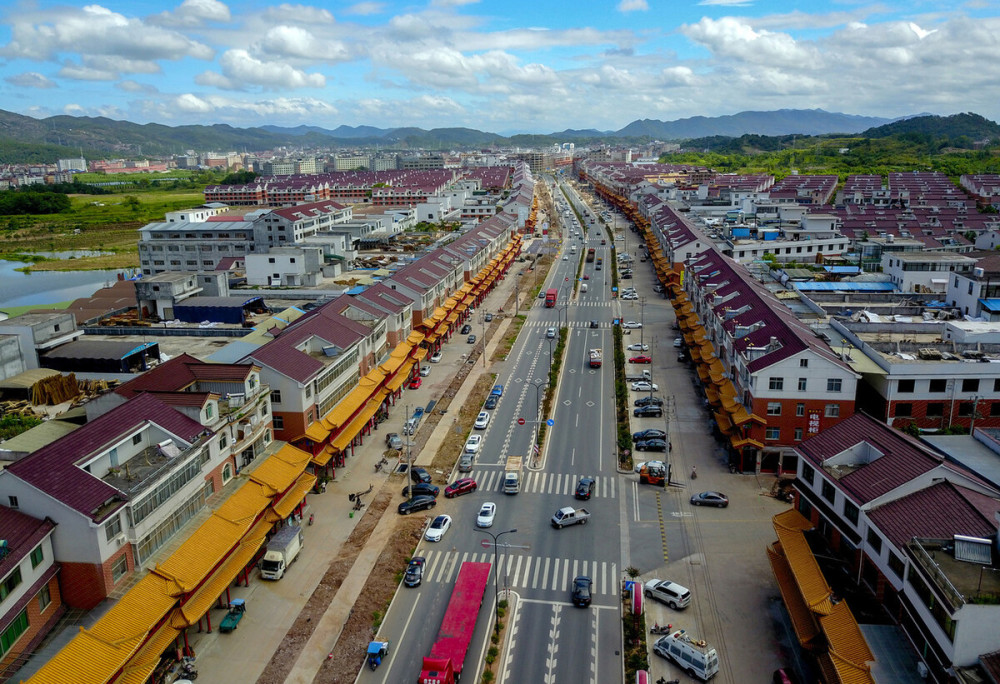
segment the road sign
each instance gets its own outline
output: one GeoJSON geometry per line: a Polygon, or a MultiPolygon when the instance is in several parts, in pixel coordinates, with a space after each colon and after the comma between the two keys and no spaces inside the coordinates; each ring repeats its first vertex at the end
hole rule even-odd
{"type": "Polygon", "coordinates": [[[494,542],[492,540],[488,539],[484,539],[481,541],[481,545],[484,549],[488,549],[494,546],[494,542]]]}
{"type": "Polygon", "coordinates": [[[554,419],[551,418],[546,420],[546,425],[550,427],[552,427],[554,424],[554,419]]]}
{"type": "Polygon", "coordinates": [[[517,422],[519,426],[520,425],[524,425],[525,423],[525,419],[523,418],[518,418],[517,422]]]}

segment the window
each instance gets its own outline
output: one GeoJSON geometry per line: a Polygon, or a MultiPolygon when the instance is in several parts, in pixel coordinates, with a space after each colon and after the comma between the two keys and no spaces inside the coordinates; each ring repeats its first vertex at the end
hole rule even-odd
{"type": "Polygon", "coordinates": [[[829,378],[827,381],[827,392],[841,392],[842,386],[842,380],[839,378],[829,378]]]}
{"type": "Polygon", "coordinates": [[[9,507],[13,509],[18,509],[18,498],[15,496],[9,496],[8,499],[9,503],[9,507]]]}
{"type": "Polygon", "coordinates": [[[4,656],[17,641],[20,636],[27,631],[29,624],[27,613],[27,609],[24,609],[0,635],[0,657],[4,656]]]}
{"type": "Polygon", "coordinates": [[[947,391],[947,379],[931,379],[929,385],[929,392],[934,393],[943,393],[947,391]]]}
{"type": "Polygon", "coordinates": [[[39,612],[42,614],[51,602],[51,596],[49,584],[45,584],[38,593],[39,605],[39,612]]]}
{"type": "Polygon", "coordinates": [[[769,389],[779,391],[783,390],[783,377],[770,377],[769,380],[769,389]]]}
{"type": "Polygon", "coordinates": [[[888,565],[895,575],[901,579],[903,578],[904,568],[903,562],[899,556],[890,551],[889,554],[888,565]]]}
{"type": "Polygon", "coordinates": [[[960,402],[958,409],[958,417],[971,417],[973,414],[973,402],[960,402]]]}
{"type": "Polygon", "coordinates": [[[223,468],[222,473],[222,480],[224,485],[233,479],[233,468],[231,463],[226,463],[223,468]]]}
{"type": "Polygon", "coordinates": [[[913,393],[915,388],[915,380],[911,379],[905,380],[898,380],[898,392],[903,393],[913,393]]]}
{"type": "Polygon", "coordinates": [[[844,504],[843,516],[855,526],[857,526],[859,517],[859,510],[857,506],[851,502],[845,499],[844,504]]]}
{"type": "Polygon", "coordinates": [[[990,402],[990,408],[989,413],[990,417],[995,417],[1000,416],[1000,402],[990,402]]]}
{"type": "Polygon", "coordinates": [[[116,561],[112,567],[112,577],[113,583],[117,583],[120,579],[126,575],[128,571],[127,557],[127,553],[122,553],[121,557],[116,561]]]}
{"type": "Polygon", "coordinates": [[[804,481],[805,481],[811,485],[814,483],[815,469],[811,465],[807,463],[803,463],[802,476],[804,481]]]}
{"type": "Polygon", "coordinates": [[[897,403],[895,406],[895,417],[912,417],[913,413],[912,414],[913,404],[906,402],[904,403],[897,403]]]}
{"type": "Polygon", "coordinates": [[[807,387],[807,378],[799,378],[798,381],[798,390],[801,391],[806,391],[807,387]]]}
{"type": "Polygon", "coordinates": [[[117,513],[114,518],[105,523],[106,540],[110,542],[120,533],[122,529],[120,517],[117,513]]]}
{"type": "Polygon", "coordinates": [[[209,402],[206,406],[205,412],[206,416],[206,419],[209,419],[213,418],[213,404],[209,402]]]}
{"type": "Polygon", "coordinates": [[[278,415],[274,415],[272,419],[272,424],[274,429],[279,430],[283,429],[283,417],[278,415]]]}
{"type": "Polygon", "coordinates": [[[799,367],[803,368],[807,368],[808,366],[808,359],[804,358],[800,360],[799,367]]]}
{"type": "Polygon", "coordinates": [[[141,434],[137,434],[132,437],[132,445],[135,446],[140,444],[142,440],[142,436],[141,434]]]}
{"type": "Polygon", "coordinates": [[[37,568],[44,560],[44,552],[41,544],[32,551],[30,555],[30,559],[32,564],[32,568],[37,568]]]}
{"type": "Polygon", "coordinates": [[[767,415],[776,416],[781,416],[781,402],[769,402],[767,406],[767,415]]]}
{"type": "Polygon", "coordinates": [[[839,404],[827,404],[825,407],[825,417],[839,417],[839,404]]]}
{"type": "Polygon", "coordinates": [[[796,417],[803,417],[805,414],[805,403],[797,403],[796,406],[796,417]]]}
{"type": "Polygon", "coordinates": [[[927,404],[926,409],[926,417],[943,417],[944,411],[944,403],[940,402],[933,402],[927,404]]]}
{"type": "Polygon", "coordinates": [[[873,528],[868,528],[866,539],[868,543],[875,553],[876,555],[880,555],[882,547],[882,541],[873,528]]]}
{"type": "Polygon", "coordinates": [[[765,431],[765,440],[778,440],[780,437],[780,428],[776,427],[767,427],[765,431]]]}
{"type": "Polygon", "coordinates": [[[0,584],[0,601],[2,601],[20,584],[22,580],[20,568],[18,567],[13,570],[0,584]]]}
{"type": "Polygon", "coordinates": [[[279,404],[281,403],[281,394],[280,390],[273,390],[270,394],[271,403],[274,404],[276,403],[279,404]]]}
{"type": "Polygon", "coordinates": [[[962,392],[977,392],[979,388],[979,379],[971,379],[967,378],[962,380],[962,392]]]}
{"type": "Polygon", "coordinates": [[[228,446],[228,435],[224,432],[222,432],[219,441],[219,449],[223,449],[228,446]]]}
{"type": "Polygon", "coordinates": [[[832,483],[825,479],[822,483],[821,493],[824,499],[825,499],[831,503],[835,502],[836,495],[836,491],[832,483]]]}
{"type": "Polygon", "coordinates": [[[794,437],[795,441],[801,441],[803,437],[803,429],[800,427],[798,427],[794,429],[794,437]]]}
{"type": "Polygon", "coordinates": [[[994,382],[994,386],[993,388],[994,392],[1000,392],[1000,379],[995,379],[994,382]]]}

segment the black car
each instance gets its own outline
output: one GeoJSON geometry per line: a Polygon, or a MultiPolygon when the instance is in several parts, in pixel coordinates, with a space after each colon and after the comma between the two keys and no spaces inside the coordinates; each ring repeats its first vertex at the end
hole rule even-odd
{"type": "Polygon", "coordinates": [[[650,439],[637,442],[635,448],[640,451],[656,451],[665,452],[667,449],[667,442],[662,439],[650,439]]]}
{"type": "Polygon", "coordinates": [[[408,564],[404,576],[404,585],[408,587],[415,587],[420,585],[421,583],[425,565],[425,559],[422,557],[413,557],[408,564]]]}
{"type": "Polygon", "coordinates": [[[420,483],[431,484],[431,476],[424,468],[418,467],[411,467],[410,472],[411,480],[415,483],[420,483]]]}
{"type": "Polygon", "coordinates": [[[663,430],[653,429],[646,429],[632,434],[632,436],[634,441],[640,441],[652,439],[666,439],[666,434],[663,430]]]}
{"type": "Polygon", "coordinates": [[[586,607],[591,604],[592,596],[592,579],[587,576],[578,576],[573,580],[572,595],[572,601],[575,606],[582,607],[586,607]]]}
{"type": "Polygon", "coordinates": [[[591,497],[596,485],[594,478],[584,477],[579,482],[576,488],[575,495],[575,499],[589,500],[591,497]]]}
{"type": "Polygon", "coordinates": [[[660,397],[650,396],[645,396],[633,402],[635,407],[650,406],[664,406],[664,399],[660,397]]]}
{"type": "Polygon", "coordinates": [[[467,336],[467,343],[470,344],[475,344],[477,339],[475,334],[471,334],[467,336]]]}
{"type": "Polygon", "coordinates": [[[495,395],[490,395],[487,399],[484,405],[484,409],[493,409],[496,407],[499,400],[499,397],[495,395]]]}
{"type": "Polygon", "coordinates": [[[661,417],[663,412],[662,407],[658,406],[646,406],[634,409],[634,417],[661,417]]]}
{"type": "Polygon", "coordinates": [[[620,278],[623,279],[633,279],[633,276],[631,272],[626,272],[621,274],[620,273],[620,278]]]}
{"type": "Polygon", "coordinates": [[[438,486],[431,484],[421,482],[412,485],[409,487],[404,487],[402,491],[402,495],[405,496],[409,495],[410,497],[427,495],[428,496],[437,497],[440,491],[438,486]]]}
{"type": "Polygon", "coordinates": [[[471,325],[469,324],[464,324],[460,331],[460,334],[466,335],[470,333],[471,331],[471,325]]]}
{"type": "Polygon", "coordinates": [[[493,314],[491,313],[486,313],[484,317],[485,322],[491,322],[493,319],[493,314]]]}
{"type": "Polygon", "coordinates": [[[413,512],[432,508],[436,506],[436,500],[433,496],[422,495],[420,496],[415,496],[406,501],[402,502],[398,507],[398,513],[401,515],[407,515],[413,512]]]}
{"type": "Polygon", "coordinates": [[[599,327],[598,321],[594,320],[590,320],[590,327],[591,329],[595,329],[599,327]]]}

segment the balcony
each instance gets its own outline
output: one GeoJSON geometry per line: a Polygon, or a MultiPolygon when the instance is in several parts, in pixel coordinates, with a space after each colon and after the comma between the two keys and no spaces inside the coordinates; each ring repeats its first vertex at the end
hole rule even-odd
{"type": "Polygon", "coordinates": [[[952,540],[928,539],[915,539],[907,545],[907,550],[922,572],[922,577],[934,585],[939,595],[948,605],[952,616],[967,603],[974,604],[1000,604],[1000,568],[988,566],[980,563],[957,560],[953,552],[954,545],[952,540]]]}

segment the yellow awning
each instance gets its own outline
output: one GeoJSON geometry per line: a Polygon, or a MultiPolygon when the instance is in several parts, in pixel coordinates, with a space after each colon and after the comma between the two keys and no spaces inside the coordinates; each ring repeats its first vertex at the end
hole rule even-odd
{"type": "Polygon", "coordinates": [[[327,465],[331,459],[334,452],[330,445],[326,445],[323,450],[322,450],[314,456],[311,462],[314,465],[318,467],[323,467],[327,465]]]}
{"type": "Polygon", "coordinates": [[[409,343],[412,347],[416,347],[418,345],[423,341],[425,336],[422,332],[414,331],[410,333],[407,339],[407,343],[409,343]]]}
{"type": "Polygon", "coordinates": [[[163,653],[177,637],[181,631],[165,622],[142,646],[134,655],[123,669],[121,678],[116,681],[122,684],[143,684],[147,682],[158,664],[163,653]]]}
{"type": "Polygon", "coordinates": [[[459,313],[456,311],[457,312],[453,312],[447,316],[446,321],[449,323],[456,323],[459,317],[459,313]]]}
{"type": "Polygon", "coordinates": [[[381,392],[375,397],[371,399],[361,411],[334,439],[330,445],[335,449],[341,451],[359,434],[362,429],[375,414],[379,409],[388,391],[383,389],[384,394],[381,392]]]}
{"type": "Polygon", "coordinates": [[[407,346],[406,353],[396,357],[395,352],[384,362],[379,366],[386,375],[392,375],[405,361],[409,354],[409,350],[413,349],[407,346]]]}
{"type": "Polygon", "coordinates": [[[442,307],[437,307],[431,317],[435,322],[443,320],[447,316],[447,311],[442,307]]]}
{"type": "Polygon", "coordinates": [[[314,474],[303,472],[295,482],[281,497],[272,504],[272,508],[280,519],[286,519],[303,499],[306,495],[315,485],[317,478],[314,474]]]}
{"type": "Polygon", "coordinates": [[[741,404],[738,410],[730,415],[730,419],[734,425],[741,425],[751,420],[751,416],[741,404]]]}
{"type": "Polygon", "coordinates": [[[395,374],[386,384],[386,389],[392,392],[397,391],[407,379],[409,375],[408,372],[400,371],[395,374]]]}
{"type": "Polygon", "coordinates": [[[713,411],[713,415],[720,430],[726,435],[730,434],[732,428],[732,424],[727,414],[723,412],[713,411]]]}
{"type": "Polygon", "coordinates": [[[738,434],[733,434],[731,437],[731,447],[738,449],[748,446],[753,446],[757,448],[763,448],[764,444],[756,440],[749,438],[740,438],[738,434]]]}
{"type": "Polygon", "coordinates": [[[321,423],[317,422],[312,422],[307,428],[304,434],[305,437],[317,443],[324,441],[331,431],[323,427],[321,423]]]}
{"type": "Polygon", "coordinates": [[[415,351],[412,357],[413,361],[418,361],[422,360],[426,357],[428,353],[428,348],[422,347],[415,351]]]}

